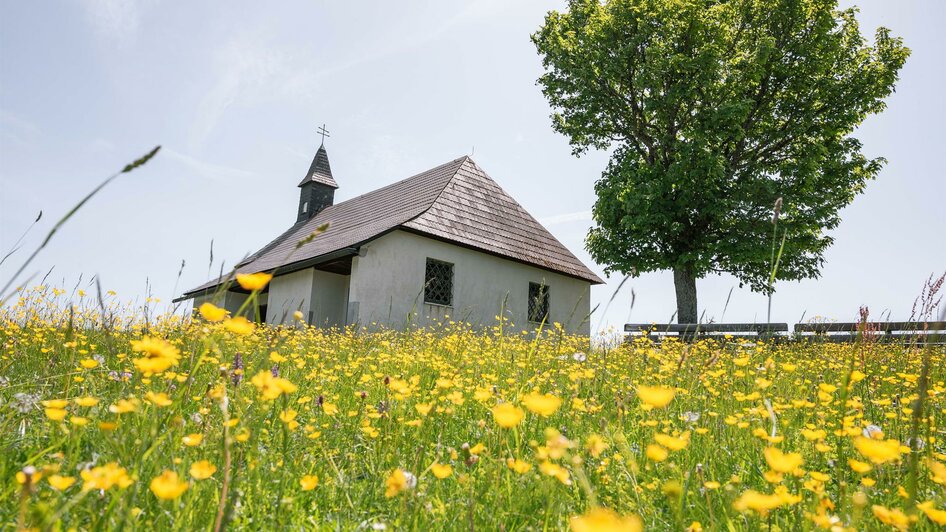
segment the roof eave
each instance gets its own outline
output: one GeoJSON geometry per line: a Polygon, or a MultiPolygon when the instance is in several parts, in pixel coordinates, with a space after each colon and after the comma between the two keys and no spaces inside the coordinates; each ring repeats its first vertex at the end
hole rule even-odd
{"type": "MultiPolygon", "coordinates": [[[[262,270],[253,273],[273,273],[275,277],[291,273],[348,256],[358,255],[359,251],[358,247],[351,247],[347,247],[312,258],[286,264],[279,267],[266,270],[262,270]]],[[[227,284],[227,291],[234,283],[233,278],[231,277],[226,280],[217,284],[205,288],[192,290],[184,293],[179,297],[172,300],[172,302],[178,302],[212,293],[218,290],[223,284],[227,284]]]]}

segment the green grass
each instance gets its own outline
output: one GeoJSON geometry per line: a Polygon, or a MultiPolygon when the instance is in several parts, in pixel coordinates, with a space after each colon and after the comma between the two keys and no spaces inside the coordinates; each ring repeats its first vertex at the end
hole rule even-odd
{"type": "Polygon", "coordinates": [[[942,348],[917,349],[864,342],[845,345],[699,342],[590,347],[586,338],[566,335],[553,326],[541,334],[499,335],[499,328],[476,332],[456,323],[407,332],[261,327],[244,336],[227,331],[225,324],[152,317],[149,326],[126,309],[106,309],[124,315],[112,325],[104,327],[98,304],[81,305],[70,317],[50,289],[32,289],[0,311],[0,446],[0,522],[18,526],[57,529],[167,528],[356,529],[384,524],[389,529],[522,530],[561,529],[596,505],[626,516],[639,515],[647,529],[683,530],[696,521],[705,529],[811,529],[819,518],[860,529],[883,529],[874,505],[914,515],[916,530],[941,529],[915,505],[930,501],[934,509],[946,509],[946,495],[936,468],[945,461],[946,355],[942,348]],[[863,474],[853,471],[848,461],[872,462],[854,446],[868,425],[879,426],[884,440],[924,442],[917,452],[897,449],[898,457],[863,474]],[[181,353],[177,364],[149,378],[138,369],[131,342],[146,336],[165,339],[181,353]],[[125,469],[131,482],[126,488],[85,489],[81,471],[113,462],[125,469]],[[802,455],[802,467],[775,480],[763,452],[767,446],[802,455]],[[252,377],[274,368],[297,389],[266,401],[252,377]],[[150,488],[151,480],[168,469],[190,484],[175,500],[159,499],[150,488]],[[784,489],[784,502],[767,514],[734,504],[750,489],[766,495],[784,489]],[[636,392],[640,384],[671,388],[675,396],[666,407],[648,409],[636,392]],[[644,452],[662,432],[687,445],[658,463],[644,452]],[[521,424],[501,429],[491,411],[499,402],[511,402],[525,412],[521,424]],[[526,396],[533,391],[552,395],[562,402],[548,417],[529,411],[526,396]],[[396,468],[414,475],[417,485],[387,497],[386,480],[396,468]],[[62,422],[49,419],[41,400],[70,399],[62,422]],[[191,480],[189,466],[202,459],[217,467],[210,479],[191,480]],[[912,411],[926,355],[929,376],[921,412],[912,411]],[[77,481],[61,492],[48,483],[54,473],[77,481]],[[429,468],[434,463],[451,465],[451,476],[439,480],[429,468]],[[160,407],[147,401],[147,393],[166,393],[172,404],[160,407]],[[130,399],[136,410],[119,414],[109,410],[121,399],[130,399]],[[299,482],[304,475],[318,475],[318,487],[305,492],[299,482]],[[529,472],[517,473],[506,464],[511,458],[531,465],[529,472]],[[239,379],[231,372],[237,352],[246,366],[239,379]],[[565,469],[557,478],[543,472],[543,462],[565,469]],[[74,398],[98,398],[97,406],[78,406],[74,398]],[[190,433],[203,436],[198,446],[183,444],[190,433]],[[294,427],[279,417],[295,409],[294,427]],[[805,438],[824,429],[824,438],[805,438]],[[416,406],[431,405],[426,416],[416,406]]]}

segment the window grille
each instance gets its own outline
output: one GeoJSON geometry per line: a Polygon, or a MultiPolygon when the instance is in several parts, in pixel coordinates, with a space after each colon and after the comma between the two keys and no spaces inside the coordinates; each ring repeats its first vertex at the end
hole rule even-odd
{"type": "Polygon", "coordinates": [[[548,319],[549,305],[549,289],[547,285],[529,282],[529,289],[528,312],[528,318],[530,322],[539,323],[548,319]]]}
{"type": "Polygon", "coordinates": [[[428,303],[448,306],[452,306],[453,280],[453,264],[429,258],[427,258],[426,265],[424,295],[424,302],[428,303]]]}

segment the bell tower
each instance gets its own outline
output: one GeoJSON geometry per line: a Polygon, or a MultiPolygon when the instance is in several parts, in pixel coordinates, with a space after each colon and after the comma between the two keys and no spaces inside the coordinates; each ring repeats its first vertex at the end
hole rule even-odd
{"type": "Polygon", "coordinates": [[[324,138],[329,135],[323,124],[319,131],[322,135],[322,143],[318,149],[305,177],[299,184],[300,192],[300,199],[297,214],[297,223],[310,219],[327,207],[333,205],[334,199],[334,193],[338,186],[332,175],[327,153],[324,146],[324,138]]]}

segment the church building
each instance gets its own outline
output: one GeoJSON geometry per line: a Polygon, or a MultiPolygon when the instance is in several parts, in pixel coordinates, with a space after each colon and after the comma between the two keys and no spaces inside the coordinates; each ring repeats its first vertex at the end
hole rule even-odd
{"type": "MultiPolygon", "coordinates": [[[[382,325],[395,328],[454,320],[490,327],[502,313],[518,330],[559,323],[570,333],[590,334],[590,286],[603,282],[515,201],[467,155],[363,195],[336,204],[334,200],[337,185],[323,141],[299,187],[300,193],[295,222],[283,233],[238,264],[234,273],[266,272],[275,275],[259,298],[261,316],[270,324],[291,324],[297,310],[310,325],[329,327],[382,325]]],[[[186,291],[180,299],[193,299],[195,308],[207,300],[234,313],[249,296],[230,275],[186,291]]]]}

